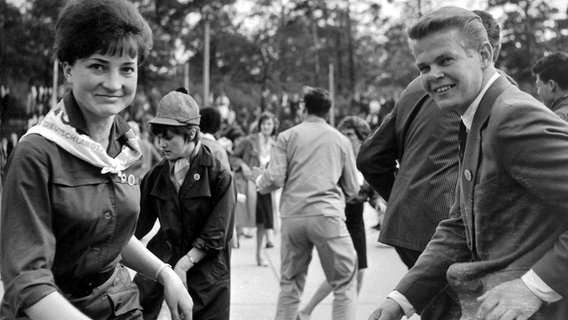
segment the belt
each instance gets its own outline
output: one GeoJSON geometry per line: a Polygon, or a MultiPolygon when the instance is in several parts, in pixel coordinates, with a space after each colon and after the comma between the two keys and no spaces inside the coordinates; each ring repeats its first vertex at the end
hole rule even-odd
{"type": "Polygon", "coordinates": [[[74,298],[78,298],[83,297],[88,295],[97,287],[101,285],[111,278],[115,270],[115,268],[105,272],[88,274],[77,277],[56,277],[55,279],[56,283],[61,290],[66,294],[70,294],[74,298]]]}

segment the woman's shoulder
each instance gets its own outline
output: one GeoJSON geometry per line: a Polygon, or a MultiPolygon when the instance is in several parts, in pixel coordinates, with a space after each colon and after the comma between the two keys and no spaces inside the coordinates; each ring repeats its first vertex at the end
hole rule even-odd
{"type": "Polygon", "coordinates": [[[253,144],[258,142],[260,138],[259,137],[259,133],[253,133],[249,135],[248,135],[246,139],[249,143],[253,144]]]}
{"type": "Polygon", "coordinates": [[[251,150],[249,149],[254,149],[255,145],[259,145],[258,144],[259,139],[257,134],[250,134],[241,140],[238,145],[239,145],[240,148],[246,152],[251,150]]]}
{"type": "Polygon", "coordinates": [[[148,177],[156,178],[157,174],[158,176],[159,174],[163,168],[163,167],[168,165],[167,162],[168,160],[164,158],[161,159],[161,160],[150,169],[146,175],[148,177]]]}
{"type": "Polygon", "coordinates": [[[16,145],[14,152],[20,156],[25,157],[31,156],[36,157],[40,155],[53,155],[58,148],[56,144],[50,141],[44,137],[38,134],[30,134],[22,137],[20,141],[16,145]]]}
{"type": "Polygon", "coordinates": [[[61,155],[56,144],[37,134],[31,134],[23,137],[16,145],[10,155],[6,166],[6,170],[21,170],[28,171],[32,168],[36,168],[41,167],[46,169],[50,167],[53,168],[61,168],[61,155]]]}

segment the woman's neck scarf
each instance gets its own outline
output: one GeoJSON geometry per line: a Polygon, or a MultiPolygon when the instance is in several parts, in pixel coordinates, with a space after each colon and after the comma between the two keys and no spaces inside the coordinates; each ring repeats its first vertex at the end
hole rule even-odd
{"type": "Polygon", "coordinates": [[[132,129],[128,130],[125,134],[127,141],[118,155],[114,158],[110,157],[106,152],[102,145],[92,139],[87,135],[79,133],[74,127],[69,124],[69,119],[62,99],[45,117],[39,124],[29,129],[24,136],[35,133],[55,143],[62,148],[73,155],[97,167],[102,168],[101,174],[111,173],[120,175],[121,171],[129,167],[141,157],[141,151],[136,137],[132,129]]]}

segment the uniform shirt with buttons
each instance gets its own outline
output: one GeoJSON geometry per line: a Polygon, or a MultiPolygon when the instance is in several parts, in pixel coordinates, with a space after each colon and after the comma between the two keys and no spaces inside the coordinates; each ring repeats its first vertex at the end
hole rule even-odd
{"type": "MultiPolygon", "coordinates": [[[[1,241],[18,250],[1,250],[2,280],[11,285],[6,288],[4,300],[12,311],[28,306],[57,289],[54,278],[69,278],[111,270],[120,261],[120,253],[127,244],[133,234],[139,208],[139,190],[137,174],[141,161],[121,173],[122,179],[116,174],[100,174],[101,169],[73,156],[53,143],[38,135],[29,135],[18,144],[11,159],[5,182],[4,203],[2,207],[2,228],[11,232],[2,232],[1,241]]],[[[124,120],[117,117],[114,123],[107,152],[111,156],[116,156],[124,144],[123,135],[129,128],[124,120]]],[[[79,132],[84,131],[85,123],[71,94],[64,98],[70,122],[79,132]]]]}

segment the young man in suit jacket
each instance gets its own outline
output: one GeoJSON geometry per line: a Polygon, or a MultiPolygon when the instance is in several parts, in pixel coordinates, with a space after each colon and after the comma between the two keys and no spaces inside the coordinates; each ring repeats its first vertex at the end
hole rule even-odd
{"type": "MultiPolygon", "coordinates": [[[[365,179],[389,202],[382,222],[379,241],[394,247],[399,256],[408,268],[412,268],[430,240],[440,222],[448,218],[449,210],[455,199],[454,193],[458,174],[458,137],[460,118],[459,114],[451,110],[441,110],[432,98],[425,92],[419,77],[410,83],[400,96],[394,108],[381,125],[361,146],[356,162],[365,179]]],[[[449,290],[437,296],[421,314],[421,320],[435,320],[452,319],[461,313],[457,300],[457,296],[449,290]]],[[[493,62],[497,60],[501,46],[500,41],[500,27],[492,15],[484,11],[476,10],[488,34],[488,38],[493,50],[493,62]]]]}
{"type": "Polygon", "coordinates": [[[568,277],[564,271],[568,265],[568,201],[565,195],[568,190],[568,124],[527,93],[522,92],[497,72],[492,63],[492,49],[479,17],[469,10],[453,7],[443,7],[425,16],[409,30],[411,44],[424,88],[442,110],[451,110],[460,115],[462,132],[467,134],[459,169],[455,203],[450,212],[450,218],[441,222],[429,244],[412,269],[407,273],[382,305],[372,313],[369,319],[390,320],[422,312],[431,300],[448,285],[458,293],[462,311],[461,319],[546,319],[563,320],[568,311],[568,302],[564,298],[568,293],[568,277]]]}

